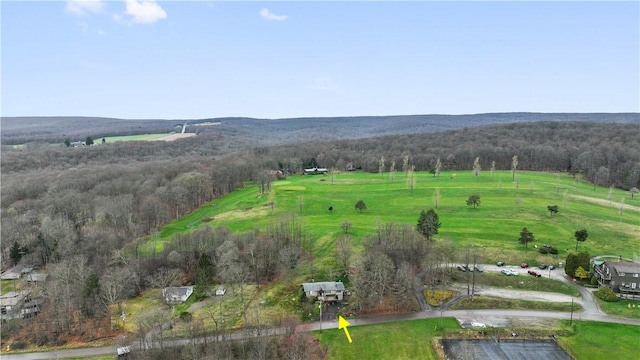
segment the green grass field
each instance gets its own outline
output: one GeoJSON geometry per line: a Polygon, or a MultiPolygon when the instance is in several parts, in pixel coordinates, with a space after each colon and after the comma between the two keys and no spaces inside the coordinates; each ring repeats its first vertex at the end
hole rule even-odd
{"type": "MultiPolygon", "coordinates": [[[[428,320],[420,320],[351,327],[347,328],[353,340],[352,344],[348,342],[343,330],[333,329],[314,332],[314,336],[320,339],[322,344],[328,347],[327,359],[438,359],[430,341],[440,334],[441,319],[430,319],[428,320]]],[[[454,318],[444,318],[441,323],[446,330],[459,330],[460,326],[454,318]]]]}
{"type": "Polygon", "coordinates": [[[638,358],[638,354],[640,350],[640,326],[606,323],[590,321],[574,321],[572,326],[568,326],[569,321],[564,320],[561,324],[573,330],[573,335],[565,337],[560,337],[558,341],[560,345],[577,359],[587,359],[592,360],[609,359],[613,356],[617,360],[634,360],[638,358]]]}
{"type": "Polygon", "coordinates": [[[332,181],[330,176],[292,176],[285,180],[273,182],[270,194],[260,195],[256,186],[250,185],[204,206],[187,216],[164,226],[156,237],[148,239],[146,246],[147,251],[155,245],[157,251],[177,233],[192,231],[206,223],[214,227],[223,226],[235,231],[247,231],[262,228],[286,216],[296,215],[302,218],[306,231],[315,244],[313,251],[319,263],[330,263],[335,239],[342,231],[340,226],[346,219],[353,224],[350,234],[355,238],[354,245],[360,249],[362,236],[373,234],[378,223],[394,223],[415,225],[421,210],[435,207],[433,198],[436,187],[441,192],[437,209],[442,225],[436,241],[449,240],[458,248],[475,247],[485,263],[500,260],[510,263],[528,262],[532,264],[562,262],[568,253],[575,249],[575,231],[586,227],[590,237],[578,247],[592,254],[621,254],[629,258],[640,255],[640,244],[636,235],[640,232],[640,196],[632,200],[627,192],[616,190],[608,200],[609,189],[597,187],[595,191],[591,185],[580,182],[565,174],[519,172],[517,184],[511,180],[511,173],[495,172],[493,179],[487,171],[477,178],[468,172],[442,174],[439,179],[427,173],[417,173],[416,188],[411,192],[406,185],[404,173],[397,173],[393,182],[388,175],[359,173],[337,173],[332,181]],[[535,235],[536,241],[526,250],[517,240],[524,226],[535,235]],[[550,244],[560,250],[559,255],[541,255],[532,246],[550,244]],[[482,204],[475,210],[464,203],[471,194],[480,194],[482,204]],[[361,199],[367,204],[367,210],[360,212],[355,209],[355,203],[361,199]],[[561,208],[558,214],[551,216],[547,210],[547,205],[557,205],[561,208]],[[626,208],[621,212],[619,203],[623,198],[626,208]],[[275,202],[273,210],[266,203],[275,202]],[[303,203],[302,212],[299,207],[299,198],[303,203]]]}
{"type": "MultiPolygon", "coordinates": [[[[313,333],[328,349],[328,359],[437,359],[435,352],[430,345],[433,339],[440,336],[440,319],[397,322],[364,326],[350,327],[349,331],[353,340],[351,344],[347,342],[343,330],[333,329],[313,333]]],[[[559,344],[576,359],[585,360],[609,359],[612,355],[618,360],[636,360],[640,347],[640,327],[631,325],[613,324],[589,321],[573,321],[572,326],[567,319],[559,322],[552,328],[540,329],[539,333],[558,333],[563,334],[558,339],[559,344]]],[[[443,318],[444,329],[449,333],[461,330],[456,320],[451,318],[443,318]]]]}
{"type": "Polygon", "coordinates": [[[629,318],[640,319],[640,300],[621,300],[617,302],[606,302],[596,298],[599,306],[602,311],[609,315],[622,317],[629,318]]]}
{"type": "MultiPolygon", "coordinates": [[[[169,135],[168,133],[163,133],[159,134],[149,134],[137,135],[121,136],[105,137],[106,144],[107,143],[122,141],[151,141],[160,139],[169,135]]],[[[103,138],[94,139],[94,142],[101,143],[103,138]]]]}

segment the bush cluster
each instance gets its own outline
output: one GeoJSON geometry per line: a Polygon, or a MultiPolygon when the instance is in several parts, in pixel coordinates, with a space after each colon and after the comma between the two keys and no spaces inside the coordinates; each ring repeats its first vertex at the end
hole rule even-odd
{"type": "Polygon", "coordinates": [[[615,293],[610,288],[606,287],[603,287],[593,293],[595,296],[604,301],[609,302],[615,302],[619,301],[619,299],[615,293]]]}

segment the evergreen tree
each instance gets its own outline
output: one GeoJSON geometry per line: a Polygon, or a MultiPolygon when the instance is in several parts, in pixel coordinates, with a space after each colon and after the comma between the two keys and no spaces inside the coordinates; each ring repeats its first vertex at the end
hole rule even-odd
{"type": "Polygon", "coordinates": [[[525,249],[526,248],[528,247],[528,243],[533,241],[536,239],[535,238],[532,232],[528,231],[527,227],[523,228],[520,234],[519,242],[525,245],[525,249]]]}
{"type": "Polygon", "coordinates": [[[421,234],[428,240],[431,240],[433,236],[438,233],[438,230],[441,225],[439,218],[437,214],[434,209],[429,209],[428,211],[422,210],[419,217],[417,226],[416,230],[421,234]]]}

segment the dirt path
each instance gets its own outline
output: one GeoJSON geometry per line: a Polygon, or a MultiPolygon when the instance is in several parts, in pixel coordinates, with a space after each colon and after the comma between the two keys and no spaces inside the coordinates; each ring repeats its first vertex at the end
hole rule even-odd
{"type": "Polygon", "coordinates": [[[629,210],[633,211],[640,212],[640,207],[632,205],[626,204],[620,204],[619,202],[611,201],[604,199],[590,197],[578,195],[569,195],[569,197],[575,199],[593,203],[618,209],[621,205],[624,210],[629,210]]]}

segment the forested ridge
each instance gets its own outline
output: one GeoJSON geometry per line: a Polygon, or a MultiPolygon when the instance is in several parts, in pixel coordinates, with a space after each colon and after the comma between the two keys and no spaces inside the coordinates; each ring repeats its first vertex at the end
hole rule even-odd
{"type": "Polygon", "coordinates": [[[235,117],[200,119],[187,119],[165,120],[158,119],[136,120],[89,117],[4,117],[0,118],[2,133],[1,145],[9,145],[33,143],[60,143],[67,139],[71,141],[82,141],[89,137],[97,139],[102,137],[159,133],[180,132],[183,125],[187,125],[186,132],[201,134],[211,132],[215,132],[234,137],[236,142],[266,145],[272,144],[293,143],[301,141],[328,141],[340,139],[357,139],[388,135],[411,134],[451,130],[497,124],[550,121],[563,122],[569,121],[640,124],[640,115],[636,113],[487,113],[482,114],[448,115],[405,115],[383,116],[325,117],[266,119],[235,117]]]}
{"type": "MultiPolygon", "coordinates": [[[[199,251],[184,252],[172,262],[179,271],[174,277],[162,276],[172,249],[168,248],[162,259],[142,259],[134,263],[122,249],[174,219],[179,218],[210,201],[253,182],[263,184],[276,180],[273,170],[281,170],[286,174],[300,174],[305,167],[318,166],[343,170],[349,164],[368,172],[378,172],[380,157],[399,168],[407,156],[416,171],[432,171],[440,158],[443,170],[470,171],[477,157],[484,170],[494,165],[497,170],[511,169],[514,155],[518,157],[518,170],[555,171],[569,172],[600,185],[629,189],[640,187],[640,123],[616,123],[547,121],[502,124],[426,133],[405,134],[346,140],[289,142],[278,145],[253,146],[239,136],[214,130],[202,132],[197,136],[172,142],[122,142],[77,148],[35,144],[19,149],[2,147],[2,176],[2,265],[6,266],[19,261],[38,267],[46,266],[53,279],[43,292],[48,322],[30,323],[37,331],[24,331],[43,343],[54,343],[59,336],[72,333],[89,335],[87,328],[78,325],[90,319],[106,322],[104,305],[114,304],[147,288],[177,281],[184,283],[197,282],[199,251]],[[97,293],[87,280],[89,274],[104,286],[122,285],[108,298],[97,293]],[[77,294],[62,302],[65,294],[77,294]]],[[[219,264],[242,264],[253,271],[240,280],[231,265],[220,269],[219,274],[240,282],[271,280],[302,256],[304,238],[297,224],[286,222],[259,235],[264,241],[256,242],[255,234],[231,234],[222,230],[203,230],[190,235],[188,243],[212,241],[216,250],[209,254],[219,264]],[[238,257],[237,247],[256,250],[238,257]]]]}

